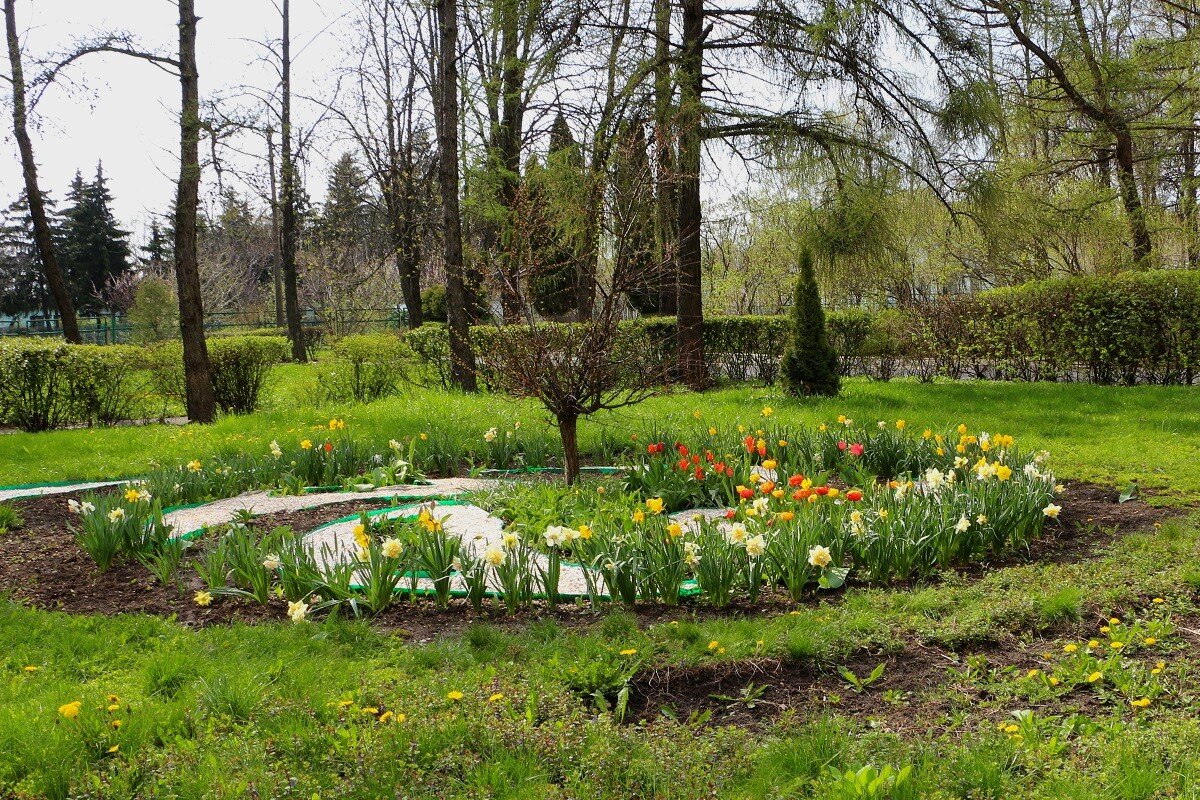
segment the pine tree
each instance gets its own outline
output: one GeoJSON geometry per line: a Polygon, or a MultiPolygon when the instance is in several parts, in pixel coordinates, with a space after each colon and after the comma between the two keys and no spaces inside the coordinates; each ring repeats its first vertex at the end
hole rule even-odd
{"type": "Polygon", "coordinates": [[[169,229],[164,229],[156,218],[151,223],[151,228],[146,244],[141,246],[140,262],[146,270],[156,275],[163,275],[167,273],[173,260],[173,231],[169,229]]]}
{"type": "Polygon", "coordinates": [[[111,210],[112,197],[101,164],[97,164],[95,179],[87,184],[77,172],[68,192],[67,204],[60,217],[63,268],[76,307],[101,310],[105,303],[104,288],[110,279],[119,277],[130,270],[129,233],[119,227],[111,210]]]}
{"type": "MultiPolygon", "coordinates": [[[[0,218],[0,313],[11,314],[39,311],[48,316],[55,311],[56,306],[45,277],[40,254],[35,241],[32,219],[26,194],[22,192],[0,218]]],[[[43,192],[43,202],[49,214],[53,214],[54,202],[43,192]]]]}
{"type": "Polygon", "coordinates": [[[800,258],[801,274],[796,286],[795,299],[790,315],[790,331],[781,366],[781,373],[785,390],[796,396],[836,396],[840,388],[837,356],[827,337],[824,317],[815,276],[811,252],[805,249],[800,258]]]}

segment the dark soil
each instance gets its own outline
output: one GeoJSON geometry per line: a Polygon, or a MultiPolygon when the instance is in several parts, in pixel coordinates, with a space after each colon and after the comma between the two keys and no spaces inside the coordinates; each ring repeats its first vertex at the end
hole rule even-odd
{"type": "MultiPolygon", "coordinates": [[[[15,502],[26,521],[23,528],[0,537],[0,595],[37,607],[77,613],[111,614],[137,612],[177,617],[183,624],[200,625],[285,618],[286,606],[280,601],[263,606],[226,597],[203,609],[193,602],[193,593],[203,587],[185,563],[181,588],[163,587],[135,560],[117,564],[107,573],[98,573],[92,560],[79,548],[70,529],[67,493],[15,502]]],[[[1063,495],[1060,525],[1046,528],[1053,533],[1035,544],[1029,554],[1016,554],[971,570],[976,573],[1004,564],[1034,561],[1071,562],[1087,558],[1129,532],[1146,529],[1167,517],[1170,512],[1135,501],[1119,505],[1115,490],[1077,482],[1063,495]]],[[[455,600],[448,609],[439,610],[427,603],[399,603],[374,621],[382,628],[421,642],[459,632],[479,619],[462,600],[455,600]]],[[[765,591],[757,604],[735,603],[723,610],[688,604],[681,607],[641,606],[635,614],[644,626],[676,619],[779,615],[795,607],[784,593],[765,591]]],[[[264,530],[283,525],[304,532],[332,520],[381,506],[386,502],[352,502],[257,517],[254,524],[264,530]]],[[[498,624],[520,626],[539,619],[552,619],[567,627],[589,625],[599,613],[583,606],[561,605],[556,610],[538,606],[509,618],[498,609],[484,615],[498,624]]],[[[787,673],[782,680],[801,685],[804,675],[787,673]]],[[[750,670],[783,670],[783,666],[759,666],[750,670]]],[[[854,703],[845,691],[843,703],[854,703]]],[[[911,672],[906,665],[896,672],[911,672]]],[[[892,656],[907,663],[908,657],[892,656]]]]}

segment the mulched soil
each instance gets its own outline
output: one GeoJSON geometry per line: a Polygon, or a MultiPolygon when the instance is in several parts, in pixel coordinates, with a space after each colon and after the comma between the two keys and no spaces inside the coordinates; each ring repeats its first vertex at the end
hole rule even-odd
{"type": "MultiPolygon", "coordinates": [[[[224,597],[206,609],[193,603],[192,594],[202,588],[193,571],[180,570],[186,582],[180,589],[161,587],[138,562],[117,563],[108,573],[98,574],[93,563],[77,544],[69,528],[67,493],[16,502],[27,523],[23,528],[0,537],[0,594],[35,607],[78,613],[112,614],[138,612],[177,617],[180,623],[197,626],[284,618],[287,606],[279,601],[263,606],[224,597]]],[[[1087,558],[1129,532],[1148,528],[1171,513],[1136,501],[1119,505],[1115,490],[1076,482],[1063,497],[1060,533],[1036,543],[1029,554],[1020,553],[972,570],[974,574],[1007,563],[1034,561],[1071,562],[1087,558]]],[[[378,627],[420,642],[460,632],[479,619],[463,601],[454,601],[449,609],[439,610],[428,604],[400,603],[374,621],[378,627]]],[[[720,610],[687,604],[681,608],[641,607],[636,613],[639,623],[646,626],[676,619],[778,615],[795,607],[790,599],[781,593],[765,592],[755,606],[739,602],[720,610]]],[[[302,511],[273,514],[257,518],[256,525],[264,529],[286,524],[299,531],[387,503],[353,501],[302,511]]],[[[590,625],[599,615],[588,607],[561,605],[555,609],[536,607],[509,618],[497,610],[484,616],[500,625],[519,627],[537,619],[551,619],[568,628],[590,625]]]]}

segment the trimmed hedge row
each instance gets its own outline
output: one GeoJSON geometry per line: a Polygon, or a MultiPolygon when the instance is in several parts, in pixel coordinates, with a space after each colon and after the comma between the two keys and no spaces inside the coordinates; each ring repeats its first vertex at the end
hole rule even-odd
{"type": "MultiPolygon", "coordinates": [[[[0,424],[15,426],[27,431],[44,431],[72,425],[109,424],[146,415],[154,396],[184,400],[184,375],[181,343],[171,343],[145,348],[129,345],[73,345],[57,340],[12,338],[0,340],[0,424]]],[[[257,407],[259,395],[271,368],[286,359],[289,350],[286,338],[253,336],[249,337],[215,337],[208,340],[216,403],[226,413],[247,413],[257,407]]]]}
{"type": "Polygon", "coordinates": [[[33,339],[0,339],[0,423],[15,426],[27,431],[43,431],[74,424],[108,424],[134,416],[152,389],[149,377],[143,370],[143,349],[128,345],[70,345],[57,340],[33,339]]]}
{"type": "MultiPolygon", "coordinates": [[[[861,374],[884,380],[903,373],[931,381],[935,376],[1020,380],[1084,381],[1103,384],[1122,383],[1191,384],[1200,376],[1200,273],[1192,271],[1151,271],[1050,280],[963,296],[949,296],[915,309],[875,312],[848,310],[830,312],[825,315],[829,339],[838,353],[842,375],[861,374]]],[[[775,382],[788,330],[785,316],[717,316],[704,319],[703,335],[711,376],[735,381],[756,380],[775,382]]],[[[419,362],[427,368],[430,381],[448,387],[450,375],[448,336],[443,325],[426,325],[404,336],[419,362]]],[[[644,317],[622,323],[648,334],[647,340],[662,348],[663,361],[672,361],[676,329],[674,317],[644,317]]],[[[470,331],[478,351],[483,351],[491,326],[476,326],[470,331]]],[[[481,378],[487,382],[487,365],[481,365],[481,378]]]]}

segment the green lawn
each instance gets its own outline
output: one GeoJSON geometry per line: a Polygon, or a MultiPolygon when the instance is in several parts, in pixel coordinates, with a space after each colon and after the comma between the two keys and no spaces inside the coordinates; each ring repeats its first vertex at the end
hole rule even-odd
{"type": "MultiPolygon", "coordinates": [[[[822,798],[1200,798],[1200,517],[1195,514],[1079,550],[1074,558],[1045,558],[911,586],[848,589],[792,608],[776,605],[752,612],[577,610],[478,620],[431,643],[348,619],[192,628],[149,616],[73,616],[0,601],[0,798],[136,797],[457,798],[822,798]],[[873,794],[857,789],[845,772],[888,767],[906,775],[873,794]],[[859,685],[882,663],[877,681],[859,685]]],[[[815,424],[843,413],[862,420],[903,418],[913,427],[966,423],[1053,451],[1056,471],[1067,477],[1122,483],[1133,476],[1166,493],[1154,499],[1180,505],[1200,502],[1199,421],[1192,390],[1175,388],[850,381],[838,401],[798,402],[770,390],[745,387],[665,396],[585,425],[583,448],[600,459],[640,430],[754,423],[770,405],[773,422],[815,424]]],[[[364,407],[314,407],[304,403],[304,368],[287,368],[263,412],[201,428],[149,427],[0,436],[0,483],[136,474],[156,461],[177,461],[302,435],[336,415],[361,435],[380,439],[425,432],[440,446],[472,450],[488,427],[543,422],[534,406],[423,391],[364,407]]]]}
{"type": "MultiPolygon", "coordinates": [[[[868,382],[849,380],[840,399],[812,401],[792,399],[771,388],[738,387],[697,394],[680,391],[584,422],[581,432],[582,452],[603,460],[632,434],[656,426],[674,430],[694,425],[691,412],[702,408],[703,424],[757,423],[764,404],[775,409],[774,421],[786,424],[816,424],[844,413],[858,420],[905,418],[911,426],[940,426],[965,422],[973,428],[1013,434],[1025,447],[1043,447],[1053,452],[1055,470],[1064,477],[1121,485],[1135,477],[1145,486],[1165,493],[1156,503],[1200,502],[1200,397],[1188,387],[1104,387],[1074,384],[868,382]]],[[[445,449],[467,452],[482,448],[481,436],[488,428],[518,421],[543,436],[549,448],[555,435],[538,406],[491,396],[466,396],[420,389],[369,405],[328,406],[312,403],[311,367],[283,366],[259,414],[223,418],[211,427],[148,426],[0,436],[0,484],[133,476],[158,463],[177,463],[243,447],[266,449],[271,439],[301,438],[313,425],[323,425],[332,417],[344,418],[354,433],[380,442],[425,430],[445,449]]]]}
{"type": "Polygon", "coordinates": [[[206,797],[737,798],[1200,797],[1200,719],[1197,706],[1196,592],[1200,587],[1200,531],[1194,523],[1168,523],[1161,531],[1130,536],[1093,560],[1009,567],[974,581],[953,581],[906,590],[852,590],[835,600],[790,611],[694,620],[686,612],[653,621],[619,612],[515,623],[476,623],[460,635],[423,645],[354,621],[187,629],[152,617],[80,617],[0,606],[0,797],[206,797]],[[663,713],[674,701],[662,694],[644,706],[635,689],[627,720],[616,719],[622,686],[646,687],[648,676],[665,667],[730,674],[724,694],[701,698],[705,713],[663,713]],[[828,774],[869,766],[913,770],[892,794],[851,795],[828,774]],[[786,687],[775,671],[790,664],[812,665],[812,696],[781,715],[772,703],[786,687]],[[859,693],[835,668],[850,663],[861,680],[876,663],[887,663],[882,677],[859,693]],[[752,726],[720,724],[730,714],[756,718],[752,726]],[[77,700],[80,715],[68,720],[58,709],[77,700]],[[1125,639],[1120,655],[1109,644],[1125,639]]]}

